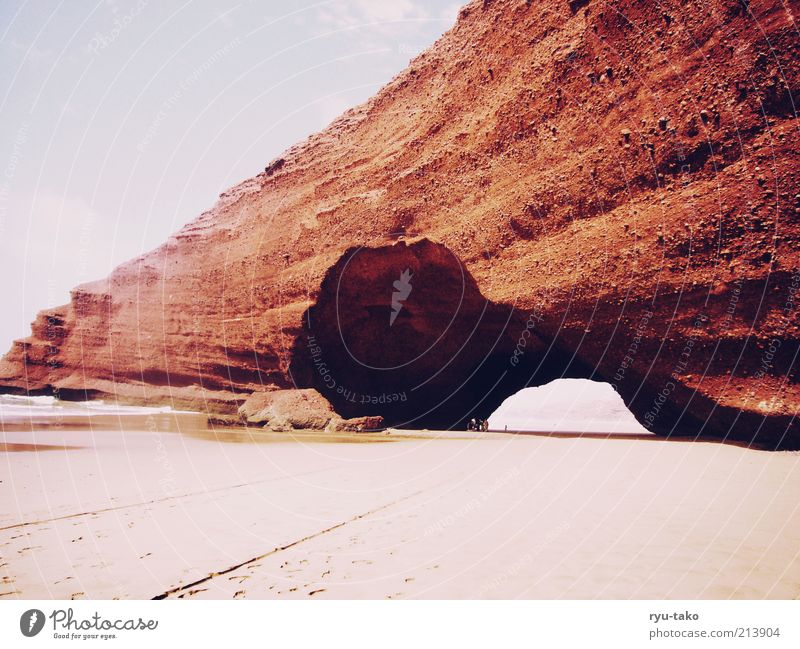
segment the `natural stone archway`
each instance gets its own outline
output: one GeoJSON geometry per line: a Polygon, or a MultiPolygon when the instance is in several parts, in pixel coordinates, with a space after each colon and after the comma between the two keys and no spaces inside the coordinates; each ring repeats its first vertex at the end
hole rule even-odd
{"type": "Polygon", "coordinates": [[[675,298],[691,304],[692,295],[664,296],[660,303],[626,304],[635,327],[620,327],[612,305],[596,304],[590,314],[580,315],[581,305],[545,310],[528,310],[488,300],[459,258],[446,246],[424,239],[408,244],[404,240],[393,245],[348,249],[328,271],[321,283],[316,303],[303,314],[303,327],[291,352],[290,374],[296,387],[316,387],[343,417],[382,415],[390,425],[410,427],[459,428],[471,417],[487,418],[506,397],[527,386],[540,386],[559,378],[584,378],[611,383],[639,422],[653,432],[667,436],[698,436],[756,443],[766,447],[793,447],[786,433],[793,424],[792,418],[771,416],[765,428],[765,416],[727,407],[706,397],[690,386],[689,357],[693,367],[709,366],[718,352],[703,334],[710,317],[702,314],[693,318],[687,333],[672,344],[653,332],[673,313],[675,298]],[[577,333],[568,321],[570,308],[585,323],[577,333]]]}
{"type": "Polygon", "coordinates": [[[303,315],[303,334],[296,339],[290,371],[298,387],[313,387],[329,399],[341,416],[382,415],[388,423],[401,426],[441,428],[462,427],[470,417],[487,418],[507,396],[533,382],[538,385],[563,376],[584,377],[592,372],[554,347],[548,347],[536,331],[536,316],[506,305],[493,303],[482,295],[475,280],[454,253],[442,245],[424,239],[408,245],[403,241],[391,246],[349,249],[329,270],[322,283],[317,302],[303,315]]]}

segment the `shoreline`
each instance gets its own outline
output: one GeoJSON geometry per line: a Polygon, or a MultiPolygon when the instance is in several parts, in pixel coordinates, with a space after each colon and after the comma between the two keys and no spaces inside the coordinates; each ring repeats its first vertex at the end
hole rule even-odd
{"type": "Polygon", "coordinates": [[[274,432],[258,425],[220,423],[215,416],[193,411],[154,409],[151,413],[111,412],[69,412],[52,415],[35,414],[6,416],[0,412],[0,432],[34,432],[38,430],[80,430],[84,428],[121,431],[146,429],[155,432],[218,431],[284,439],[332,438],[336,440],[389,441],[420,439],[450,439],[467,440],[496,438],[500,436],[523,436],[560,439],[582,439],[717,444],[773,453],[792,453],[797,451],[770,448],[735,440],[725,440],[709,437],[695,437],[683,435],[663,436],[655,434],[620,431],[611,432],[571,430],[500,430],[491,428],[486,431],[472,431],[387,428],[374,431],[343,431],[329,432],[323,429],[294,429],[284,432],[274,432]]]}

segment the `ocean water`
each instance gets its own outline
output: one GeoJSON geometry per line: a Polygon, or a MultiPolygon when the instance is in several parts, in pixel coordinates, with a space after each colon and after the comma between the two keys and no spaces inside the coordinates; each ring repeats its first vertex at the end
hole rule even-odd
{"type": "Polygon", "coordinates": [[[115,402],[100,400],[80,402],[63,401],[51,396],[28,396],[0,395],[0,421],[16,420],[32,418],[38,420],[42,418],[79,417],[108,414],[122,414],[126,415],[143,414],[154,414],[178,412],[167,406],[163,407],[146,407],[121,405],[115,402]]]}

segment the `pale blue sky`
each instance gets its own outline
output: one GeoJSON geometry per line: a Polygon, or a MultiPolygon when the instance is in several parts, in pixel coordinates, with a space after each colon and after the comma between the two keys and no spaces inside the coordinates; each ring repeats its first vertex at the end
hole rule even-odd
{"type": "Polygon", "coordinates": [[[222,190],[256,173],[288,146],[323,127],[347,108],[368,98],[454,23],[460,3],[447,0],[214,1],[103,0],[99,2],[35,1],[0,4],[0,270],[3,280],[3,314],[0,320],[0,354],[8,349],[12,340],[29,334],[29,324],[38,310],[67,302],[69,289],[79,283],[104,276],[117,264],[154,247],[183,224],[212,205],[222,190]]]}

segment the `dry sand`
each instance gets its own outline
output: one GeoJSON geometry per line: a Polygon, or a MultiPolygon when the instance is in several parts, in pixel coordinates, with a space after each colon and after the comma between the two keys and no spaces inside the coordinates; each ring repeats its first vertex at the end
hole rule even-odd
{"type": "Polygon", "coordinates": [[[4,598],[149,598],[154,597],[273,598],[798,598],[800,591],[800,454],[763,452],[716,444],[639,439],[551,438],[501,434],[328,436],[309,434],[290,436],[229,429],[206,430],[202,418],[164,413],[147,417],[98,417],[57,430],[6,425],[0,441],[0,595],[4,598]]]}

